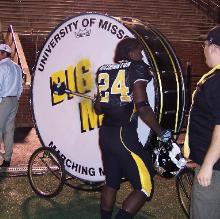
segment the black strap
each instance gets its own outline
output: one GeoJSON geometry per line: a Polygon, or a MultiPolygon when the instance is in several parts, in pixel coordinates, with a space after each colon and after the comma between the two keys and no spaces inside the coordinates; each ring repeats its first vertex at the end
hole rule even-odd
{"type": "Polygon", "coordinates": [[[137,103],[136,102],[135,106],[137,110],[141,108],[141,107],[150,106],[149,102],[147,101],[142,101],[137,103]]]}

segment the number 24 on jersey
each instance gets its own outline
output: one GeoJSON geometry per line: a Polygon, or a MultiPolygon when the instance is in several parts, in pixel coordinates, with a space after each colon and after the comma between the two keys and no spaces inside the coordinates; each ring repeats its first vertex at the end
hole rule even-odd
{"type": "Polygon", "coordinates": [[[103,102],[108,103],[109,101],[109,95],[113,95],[118,94],[120,95],[120,100],[123,102],[129,102],[131,101],[131,97],[128,95],[129,91],[129,87],[126,86],[125,79],[125,71],[126,70],[122,69],[120,70],[119,70],[117,75],[111,87],[110,88],[109,78],[109,74],[107,73],[100,73],[98,76],[98,84],[99,92],[103,94],[100,102],[103,102]]]}

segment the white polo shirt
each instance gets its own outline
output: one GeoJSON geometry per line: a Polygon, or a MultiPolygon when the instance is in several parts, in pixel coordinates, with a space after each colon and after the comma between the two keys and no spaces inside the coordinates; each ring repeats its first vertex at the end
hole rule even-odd
{"type": "Polygon", "coordinates": [[[0,102],[2,101],[2,97],[13,96],[17,96],[18,100],[21,95],[22,91],[22,72],[20,67],[9,58],[6,58],[0,61],[0,102]]]}

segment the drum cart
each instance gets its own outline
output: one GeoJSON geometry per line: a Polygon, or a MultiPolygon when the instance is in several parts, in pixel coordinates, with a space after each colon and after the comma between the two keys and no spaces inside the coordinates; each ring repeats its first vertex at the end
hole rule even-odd
{"type": "Polygon", "coordinates": [[[47,147],[39,147],[31,156],[28,164],[28,168],[27,172],[30,184],[35,193],[41,196],[50,198],[55,196],[59,194],[62,189],[64,184],[76,189],[84,191],[100,191],[103,185],[103,182],[92,182],[79,179],[71,176],[66,173],[64,166],[63,161],[59,154],[51,148],[47,147]]]}
{"type": "MultiPolygon", "coordinates": [[[[83,162],[88,161],[84,166],[93,167],[97,169],[102,166],[100,156],[100,152],[97,148],[98,140],[98,133],[96,129],[99,124],[94,125],[94,117],[85,125],[83,116],[88,114],[84,112],[90,109],[91,104],[84,101],[84,97],[80,98],[77,93],[92,95],[95,89],[93,85],[95,76],[95,72],[103,63],[103,59],[107,63],[112,62],[112,56],[117,42],[126,36],[134,37],[140,40],[143,47],[143,59],[149,66],[149,68],[152,72],[153,80],[148,84],[147,91],[151,107],[153,108],[161,125],[165,128],[170,129],[178,133],[184,118],[185,102],[185,88],[181,63],[177,57],[174,50],[169,42],[164,35],[150,24],[144,24],[139,20],[131,18],[112,17],[96,13],[83,13],[65,20],[54,29],[48,37],[43,46],[41,51],[38,55],[32,80],[32,93],[31,102],[35,126],[43,147],[38,149],[32,154],[28,166],[28,176],[32,188],[39,195],[45,197],[53,197],[61,191],[64,184],[76,189],[87,191],[100,191],[103,185],[104,176],[99,174],[95,177],[90,178],[82,174],[67,167],[66,163],[56,151],[50,145],[52,141],[56,145],[58,150],[65,154],[71,162],[75,162],[84,165],[83,162]],[[50,121],[45,124],[45,117],[50,121]],[[85,157],[82,156],[82,146],[83,148],[85,157]],[[61,52],[58,48],[62,48],[61,52]]],[[[144,141],[154,141],[151,131],[145,127],[141,126],[139,135],[145,138],[144,141]]]]}

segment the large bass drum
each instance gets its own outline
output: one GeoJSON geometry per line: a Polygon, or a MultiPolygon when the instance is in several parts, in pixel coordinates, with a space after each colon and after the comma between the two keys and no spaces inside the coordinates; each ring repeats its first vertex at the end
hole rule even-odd
{"type": "MultiPolygon", "coordinates": [[[[73,17],[69,18],[58,25],[48,37],[43,46],[36,62],[34,74],[32,80],[32,107],[35,126],[40,140],[43,146],[54,148],[64,159],[65,169],[69,174],[80,179],[92,182],[104,181],[102,162],[98,142],[98,129],[101,124],[102,117],[95,114],[92,105],[92,101],[83,97],[76,96],[65,92],[65,89],[92,96],[96,93],[95,78],[96,69],[103,64],[111,63],[114,55],[114,50],[118,42],[122,39],[127,36],[138,38],[142,43],[144,47],[143,59],[151,68],[154,75],[153,80],[148,84],[147,91],[151,107],[153,108],[161,125],[165,128],[178,132],[181,126],[184,114],[185,96],[183,79],[181,66],[170,44],[164,36],[157,30],[149,24],[146,25],[137,20],[130,18],[114,18],[106,15],[94,13],[86,13],[73,17]],[[64,92],[60,93],[54,92],[54,85],[60,87],[64,86],[64,92]]],[[[138,135],[143,146],[153,142],[154,136],[149,128],[140,120],[138,126],[138,135]]]]}

